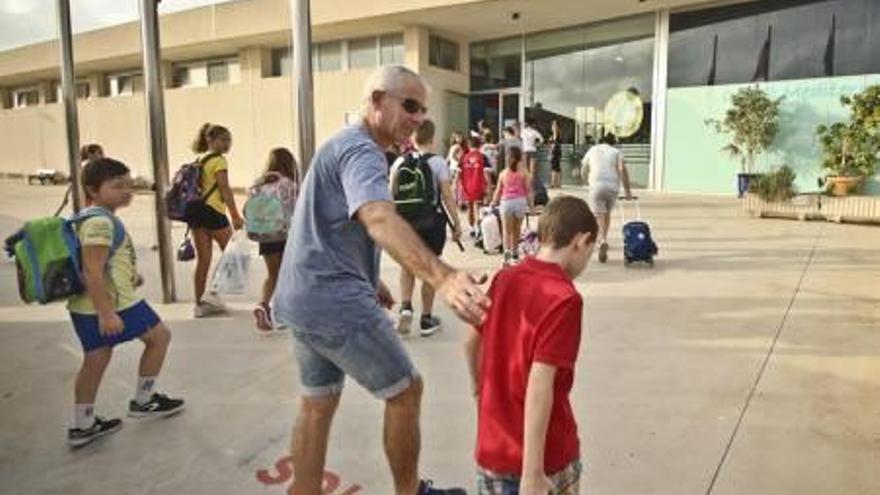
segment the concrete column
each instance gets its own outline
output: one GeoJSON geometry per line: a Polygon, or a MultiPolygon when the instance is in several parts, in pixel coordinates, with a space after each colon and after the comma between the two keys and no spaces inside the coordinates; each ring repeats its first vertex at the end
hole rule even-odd
{"type": "Polygon", "coordinates": [[[239,59],[241,83],[256,81],[264,77],[264,75],[270,71],[271,61],[271,54],[269,54],[267,49],[257,46],[252,47],[244,47],[238,51],[239,59]]]}
{"type": "Polygon", "coordinates": [[[428,66],[429,57],[428,53],[429,37],[429,33],[427,29],[421,26],[407,26],[404,30],[405,65],[418,72],[423,72],[423,69],[428,66]]]}
{"type": "Polygon", "coordinates": [[[173,64],[171,61],[163,60],[161,63],[161,86],[166,89],[174,87],[173,74],[173,64]]]}
{"type": "Polygon", "coordinates": [[[652,115],[651,158],[649,188],[655,190],[663,190],[664,186],[663,182],[665,163],[666,115],[666,102],[669,44],[669,30],[670,12],[667,8],[657,12],[655,23],[655,40],[653,86],[652,115]]]}
{"type": "Polygon", "coordinates": [[[6,109],[11,108],[11,94],[8,88],[0,87],[0,109],[6,109]]]}
{"type": "Polygon", "coordinates": [[[95,74],[91,74],[85,77],[85,81],[89,83],[89,89],[90,97],[92,98],[104,96],[107,94],[102,91],[102,86],[103,74],[99,73],[95,74]]]}

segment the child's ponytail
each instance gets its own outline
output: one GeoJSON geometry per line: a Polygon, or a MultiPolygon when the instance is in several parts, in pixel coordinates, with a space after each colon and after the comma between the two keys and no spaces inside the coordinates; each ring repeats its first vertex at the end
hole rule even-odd
{"type": "Polygon", "coordinates": [[[206,123],[201,126],[197,135],[192,144],[192,150],[196,153],[205,153],[208,149],[208,132],[211,127],[211,123],[206,123]]]}

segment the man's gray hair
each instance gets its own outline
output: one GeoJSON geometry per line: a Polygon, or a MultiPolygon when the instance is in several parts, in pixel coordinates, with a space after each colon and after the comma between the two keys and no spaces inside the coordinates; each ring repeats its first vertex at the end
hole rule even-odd
{"type": "Polygon", "coordinates": [[[425,88],[427,92],[430,92],[430,87],[425,79],[419,74],[407,67],[402,65],[390,65],[381,67],[374,72],[368,79],[364,87],[361,115],[366,116],[370,108],[372,95],[375,91],[392,92],[396,92],[402,89],[404,81],[411,78],[417,80],[425,88]]]}

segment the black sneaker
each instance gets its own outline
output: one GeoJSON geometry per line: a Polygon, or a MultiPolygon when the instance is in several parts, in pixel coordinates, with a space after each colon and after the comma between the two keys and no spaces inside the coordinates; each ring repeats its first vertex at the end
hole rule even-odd
{"type": "Polygon", "coordinates": [[[433,487],[433,482],[429,480],[421,480],[417,494],[420,495],[467,495],[467,492],[461,488],[454,488],[442,489],[433,487]]]}
{"type": "Polygon", "coordinates": [[[434,316],[423,315],[420,319],[420,335],[423,337],[428,337],[432,335],[438,331],[441,327],[441,322],[438,317],[434,316]]]}
{"type": "Polygon", "coordinates": [[[95,416],[95,420],[92,426],[84,429],[80,428],[72,428],[68,429],[68,442],[71,447],[76,448],[82,447],[102,437],[116,432],[120,430],[122,426],[122,419],[115,419],[105,420],[99,416],[95,416]]]}
{"type": "Polygon", "coordinates": [[[181,412],[185,406],[185,401],[182,399],[173,399],[158,393],[154,393],[149,401],[143,405],[139,404],[134,400],[130,400],[128,416],[134,418],[165,417],[181,412]]]}

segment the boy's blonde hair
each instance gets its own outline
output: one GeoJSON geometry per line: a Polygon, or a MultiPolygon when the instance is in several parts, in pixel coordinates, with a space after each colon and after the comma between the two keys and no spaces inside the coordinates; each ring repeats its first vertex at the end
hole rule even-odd
{"type": "Polygon", "coordinates": [[[569,245],[574,237],[579,234],[590,233],[592,238],[596,238],[598,231],[598,224],[596,219],[586,202],[579,198],[572,196],[563,195],[555,198],[547,204],[539,220],[538,232],[540,243],[546,246],[550,246],[555,249],[559,249],[569,245]]]}

